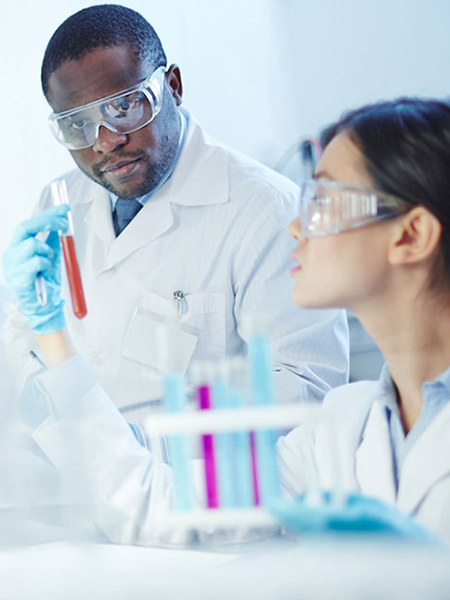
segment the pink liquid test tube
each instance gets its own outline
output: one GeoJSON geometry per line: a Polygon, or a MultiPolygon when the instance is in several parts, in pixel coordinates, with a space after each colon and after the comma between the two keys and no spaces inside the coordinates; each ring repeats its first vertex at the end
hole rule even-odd
{"type": "MultiPolygon", "coordinates": [[[[73,232],[73,225],[71,212],[67,212],[68,224],[68,229],[66,233],[60,235],[60,241],[63,253],[71,297],[73,311],[75,316],[80,319],[86,316],[87,310],[79,266],[76,254],[73,232]]],[[[68,196],[66,184],[64,180],[58,180],[51,183],[51,191],[54,205],[68,204],[68,196]]]]}
{"type": "MultiPolygon", "coordinates": [[[[207,502],[207,508],[219,508],[219,503],[216,470],[214,444],[214,439],[212,434],[204,434],[202,437],[205,477],[207,502]]],[[[207,384],[204,383],[199,386],[198,391],[199,406],[200,410],[208,410],[212,408],[211,401],[211,387],[207,384]]]]}

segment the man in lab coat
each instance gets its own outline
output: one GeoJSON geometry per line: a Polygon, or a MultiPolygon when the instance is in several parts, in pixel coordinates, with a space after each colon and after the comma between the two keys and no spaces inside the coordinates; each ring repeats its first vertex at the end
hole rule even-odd
{"type": "MultiPolygon", "coordinates": [[[[290,243],[285,228],[294,215],[298,188],[287,179],[209,138],[190,113],[181,108],[182,90],[180,71],[176,65],[169,66],[158,36],[144,18],[133,10],[113,4],[89,7],[70,17],[56,30],[47,47],[42,66],[42,86],[53,111],[51,122],[54,135],[70,152],[79,169],[65,175],[73,215],[76,243],[88,312],[86,317],[78,320],[72,313],[66,280],[63,284],[67,301],[65,318],[76,348],[127,420],[137,422],[162,398],[161,373],[168,370],[187,372],[195,360],[218,360],[245,352],[246,324],[256,317],[272,337],[279,398],[319,401],[330,388],[347,382],[348,336],[345,314],[338,311],[301,311],[293,305],[287,280],[290,243]]],[[[22,387],[30,388],[40,366],[29,350],[38,351],[36,340],[17,307],[11,311],[6,333],[10,359],[22,387]]],[[[36,213],[51,205],[50,190],[46,187],[37,206],[36,213]]],[[[55,330],[49,314],[47,332],[55,330]]]]}

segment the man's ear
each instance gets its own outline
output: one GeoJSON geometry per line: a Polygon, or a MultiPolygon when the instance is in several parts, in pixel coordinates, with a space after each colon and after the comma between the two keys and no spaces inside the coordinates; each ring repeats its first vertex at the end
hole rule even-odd
{"type": "Polygon", "coordinates": [[[432,213],[422,206],[417,206],[405,214],[398,218],[392,239],[389,249],[389,259],[392,264],[409,264],[429,259],[434,255],[441,239],[442,227],[439,221],[432,213]]]}
{"type": "Polygon", "coordinates": [[[170,91],[175,101],[177,106],[181,105],[182,101],[182,92],[183,94],[181,75],[179,67],[175,64],[172,64],[169,68],[166,73],[166,81],[170,91]]]}

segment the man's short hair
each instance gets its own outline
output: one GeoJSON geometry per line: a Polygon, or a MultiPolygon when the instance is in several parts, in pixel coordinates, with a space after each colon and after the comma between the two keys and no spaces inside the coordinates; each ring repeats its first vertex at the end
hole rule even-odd
{"type": "Polygon", "coordinates": [[[44,56],[41,71],[41,82],[43,91],[46,98],[48,93],[48,82],[51,74],[64,63],[71,60],[79,60],[92,51],[99,48],[128,45],[134,50],[138,59],[143,63],[147,63],[154,68],[167,64],[167,59],[159,37],[151,25],[137,12],[131,9],[120,5],[105,4],[89,7],[79,11],[63,22],[54,33],[47,46],[44,56]]]}

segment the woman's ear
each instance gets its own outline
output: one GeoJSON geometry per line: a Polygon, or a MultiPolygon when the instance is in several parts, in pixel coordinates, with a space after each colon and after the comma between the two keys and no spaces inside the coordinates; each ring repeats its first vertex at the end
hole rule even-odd
{"type": "Polygon", "coordinates": [[[396,221],[397,227],[394,227],[394,234],[389,249],[389,261],[393,264],[409,264],[426,260],[433,256],[438,248],[441,237],[442,227],[439,221],[432,213],[422,206],[417,206],[400,217],[396,221]]]}

